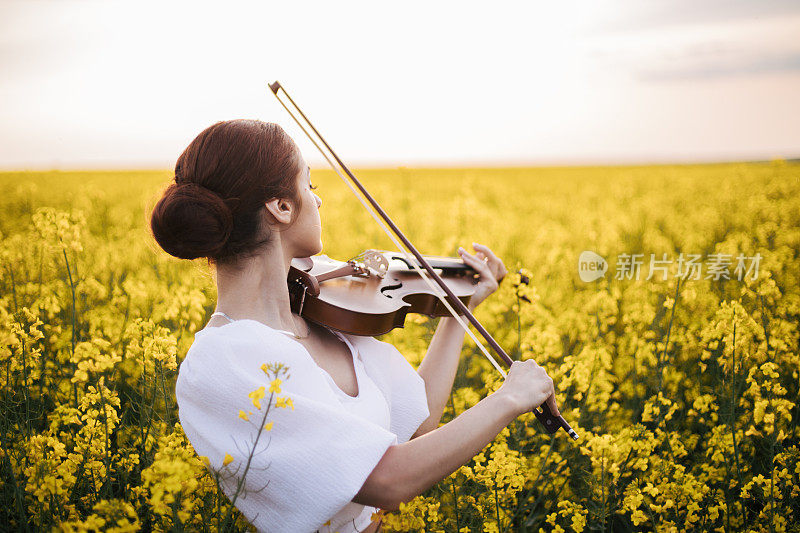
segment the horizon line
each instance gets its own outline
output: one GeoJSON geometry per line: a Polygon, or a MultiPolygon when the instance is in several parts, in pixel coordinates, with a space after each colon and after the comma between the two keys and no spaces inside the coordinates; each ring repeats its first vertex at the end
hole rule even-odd
{"type": "MultiPolygon", "coordinates": [[[[536,160],[496,160],[492,159],[452,161],[423,161],[407,164],[399,164],[392,162],[361,161],[348,164],[348,167],[363,170],[396,169],[421,169],[516,168],[585,167],[652,166],[711,165],[754,163],[769,163],[779,161],[790,163],[800,163],[800,154],[791,157],[779,156],[736,159],[730,158],[640,159],[605,159],[601,158],[536,160]]],[[[24,172],[55,172],[60,171],[69,172],[92,171],[172,171],[174,167],[152,163],[136,164],[112,163],[107,165],[99,164],[72,164],[55,166],[49,165],[11,166],[0,166],[0,173],[24,172]]],[[[331,170],[329,166],[312,161],[312,170],[331,170]]]]}

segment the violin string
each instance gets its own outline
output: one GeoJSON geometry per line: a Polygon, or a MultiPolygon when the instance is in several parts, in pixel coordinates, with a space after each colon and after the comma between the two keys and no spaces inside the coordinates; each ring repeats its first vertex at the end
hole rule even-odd
{"type": "Polygon", "coordinates": [[[505,378],[507,374],[472,331],[457,312],[453,309],[450,303],[441,295],[441,289],[430,278],[427,273],[417,264],[416,259],[406,249],[375,212],[373,207],[367,202],[351,183],[347,180],[321,147],[298,119],[294,115],[275,92],[276,98],[288,113],[323,156],[334,171],[345,183],[368,212],[379,225],[398,249],[405,256],[407,261],[429,286],[464,331],[468,334],[498,372],[505,378]]]}

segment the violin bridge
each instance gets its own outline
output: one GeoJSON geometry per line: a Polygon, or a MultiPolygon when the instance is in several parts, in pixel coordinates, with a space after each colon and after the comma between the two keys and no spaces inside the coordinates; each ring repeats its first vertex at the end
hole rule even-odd
{"type": "Polygon", "coordinates": [[[378,251],[369,249],[362,252],[347,262],[364,271],[362,273],[368,276],[373,274],[381,278],[385,277],[389,267],[388,261],[384,255],[378,251]]]}

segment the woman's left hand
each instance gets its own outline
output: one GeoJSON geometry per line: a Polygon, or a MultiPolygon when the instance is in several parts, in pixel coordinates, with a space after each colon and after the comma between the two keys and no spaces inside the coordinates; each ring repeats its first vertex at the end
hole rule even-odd
{"type": "Polygon", "coordinates": [[[486,246],[477,243],[473,243],[473,248],[476,252],[476,255],[469,254],[464,248],[459,247],[458,252],[465,264],[474,269],[479,274],[479,280],[475,292],[471,298],[468,307],[472,310],[499,287],[499,284],[507,273],[507,271],[502,261],[486,246]]]}

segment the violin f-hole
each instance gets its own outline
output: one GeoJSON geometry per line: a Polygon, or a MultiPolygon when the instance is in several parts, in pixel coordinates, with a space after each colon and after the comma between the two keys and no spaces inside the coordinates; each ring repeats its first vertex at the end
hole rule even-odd
{"type": "Polygon", "coordinates": [[[390,294],[387,294],[391,291],[396,290],[402,287],[402,283],[397,282],[399,283],[392,285],[388,285],[380,288],[380,293],[388,298],[393,298],[394,296],[390,294]]]}

